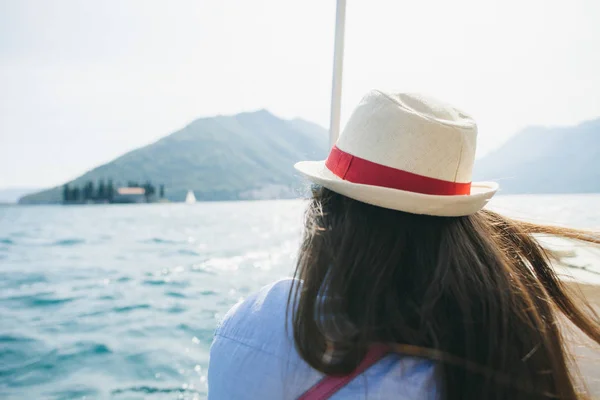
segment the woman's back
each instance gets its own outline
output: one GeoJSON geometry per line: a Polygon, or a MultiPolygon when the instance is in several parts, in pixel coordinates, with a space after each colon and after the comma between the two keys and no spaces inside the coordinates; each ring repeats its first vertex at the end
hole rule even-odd
{"type": "MultiPolygon", "coordinates": [[[[225,387],[226,379],[249,379],[261,393],[243,392],[250,398],[296,398],[321,376],[352,376],[375,346],[386,346],[396,353],[366,372],[367,377],[391,359],[396,361],[387,374],[373,376],[374,384],[362,388],[369,397],[426,399],[433,395],[446,399],[481,400],[582,399],[572,372],[559,325],[560,313],[600,344],[599,317],[582,301],[575,301],[552,269],[551,254],[540,245],[535,234],[550,234],[600,245],[598,233],[519,222],[483,208],[499,186],[489,182],[471,182],[478,126],[467,114],[442,102],[420,95],[374,91],[363,97],[326,161],[298,163],[296,168],[316,184],[308,207],[294,280],[272,304],[260,296],[234,311],[216,336],[210,384],[223,388],[222,399],[236,387],[225,387]],[[425,361],[417,362],[408,355],[435,362],[435,382],[432,367],[421,375],[425,361]],[[416,374],[416,390],[412,392],[411,374],[416,374]],[[215,352],[227,341],[229,349],[215,352]],[[263,311],[263,305],[272,305],[273,311],[263,311]],[[221,359],[231,351],[231,360],[221,359]]],[[[352,384],[338,392],[351,390],[352,384]]]]}
{"type": "MultiPolygon", "coordinates": [[[[294,282],[290,279],[285,279],[268,286],[237,305],[228,313],[217,330],[211,350],[211,363],[209,371],[209,399],[296,399],[323,378],[323,374],[310,367],[298,354],[294,345],[289,317],[287,330],[285,326],[287,299],[294,282]]],[[[435,378],[435,367],[432,361],[420,358],[390,354],[382,359],[335,394],[331,399],[368,399],[439,400],[435,378]]]]}

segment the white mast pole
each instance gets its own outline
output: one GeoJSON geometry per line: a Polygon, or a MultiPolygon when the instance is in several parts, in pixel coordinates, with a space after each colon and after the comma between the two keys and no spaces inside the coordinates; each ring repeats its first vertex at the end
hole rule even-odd
{"type": "Polygon", "coordinates": [[[330,145],[333,146],[336,142],[339,135],[340,127],[341,101],[344,46],[345,16],[346,4],[346,0],[337,0],[335,37],[333,70],[331,108],[330,123],[330,145]]]}

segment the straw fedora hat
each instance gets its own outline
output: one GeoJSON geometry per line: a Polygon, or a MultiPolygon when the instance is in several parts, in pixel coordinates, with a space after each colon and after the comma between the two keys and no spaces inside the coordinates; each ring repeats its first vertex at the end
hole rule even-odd
{"type": "Polygon", "coordinates": [[[359,201],[378,206],[410,213],[438,216],[463,216],[472,214],[482,209],[499,188],[495,182],[471,182],[476,147],[477,125],[471,117],[452,106],[434,99],[417,94],[391,93],[373,90],[365,96],[354,111],[341,135],[325,161],[304,161],[296,164],[295,168],[313,182],[338,193],[359,201]]]}

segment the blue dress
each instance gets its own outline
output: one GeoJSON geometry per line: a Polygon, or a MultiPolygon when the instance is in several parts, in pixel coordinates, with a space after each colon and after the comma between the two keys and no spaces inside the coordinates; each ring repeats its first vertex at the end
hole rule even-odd
{"type": "MultiPolygon", "coordinates": [[[[269,285],[232,308],[217,329],[211,348],[208,375],[208,400],[264,399],[296,399],[323,378],[323,374],[311,368],[298,354],[293,343],[291,322],[288,318],[286,331],[286,310],[288,294],[292,284],[292,279],[285,279],[269,285]]],[[[426,359],[390,354],[375,364],[336,393],[331,399],[368,399],[435,400],[439,399],[435,375],[435,364],[426,359]]]]}

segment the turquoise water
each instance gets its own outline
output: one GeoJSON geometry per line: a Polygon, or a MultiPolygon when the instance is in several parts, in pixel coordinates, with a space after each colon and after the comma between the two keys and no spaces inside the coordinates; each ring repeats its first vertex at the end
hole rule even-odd
{"type": "MultiPolygon", "coordinates": [[[[0,207],[0,399],[55,399],[181,399],[205,398],[209,346],[218,320],[231,305],[268,282],[291,274],[300,233],[304,203],[300,201],[266,201],[261,202],[213,203],[122,206],[80,206],[0,207]]],[[[539,221],[563,223],[581,227],[600,227],[600,195],[583,196],[523,196],[499,197],[493,205],[497,210],[539,221]]],[[[590,268],[582,276],[599,276],[590,268]]],[[[590,258],[584,257],[580,264],[586,267],[590,258]]]]}

